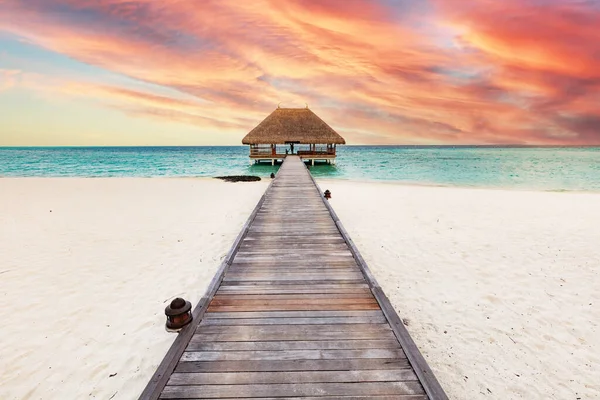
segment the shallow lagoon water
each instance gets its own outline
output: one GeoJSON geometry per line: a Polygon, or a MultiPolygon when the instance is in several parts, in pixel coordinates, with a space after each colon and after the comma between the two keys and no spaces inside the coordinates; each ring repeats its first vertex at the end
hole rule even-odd
{"type": "MultiPolygon", "coordinates": [[[[323,178],[374,181],[392,181],[413,184],[475,187],[510,188],[539,190],[600,191],[600,147],[474,147],[428,146],[339,146],[336,165],[318,164],[310,168],[314,177],[323,178]]],[[[266,177],[279,168],[270,164],[250,165],[248,157],[248,149],[244,146],[204,146],[200,147],[62,147],[0,148],[0,176],[11,177],[43,176],[64,177],[211,177],[223,175],[255,175],[266,177]]]]}

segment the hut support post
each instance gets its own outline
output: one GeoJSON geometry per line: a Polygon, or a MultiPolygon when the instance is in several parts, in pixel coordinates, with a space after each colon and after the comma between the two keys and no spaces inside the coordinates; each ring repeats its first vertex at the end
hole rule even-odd
{"type": "Polygon", "coordinates": [[[271,159],[271,163],[273,167],[275,164],[275,159],[271,159]]]}
{"type": "Polygon", "coordinates": [[[315,160],[314,157],[311,161],[312,166],[316,165],[315,164],[315,160]]]}

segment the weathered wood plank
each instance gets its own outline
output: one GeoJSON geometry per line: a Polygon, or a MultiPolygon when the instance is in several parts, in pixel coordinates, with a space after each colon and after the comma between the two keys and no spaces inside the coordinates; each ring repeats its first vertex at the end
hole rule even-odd
{"type": "Polygon", "coordinates": [[[418,382],[410,381],[402,382],[372,382],[350,383],[299,383],[259,385],[209,385],[167,386],[160,397],[165,399],[190,398],[196,398],[200,396],[204,398],[225,398],[229,397],[240,398],[265,397],[316,396],[381,395],[387,395],[422,394],[422,388],[418,382]]]}
{"type": "Polygon", "coordinates": [[[240,247],[240,251],[247,252],[261,252],[268,254],[275,252],[280,253],[286,253],[294,251],[299,251],[303,252],[310,251],[317,251],[324,252],[333,251],[337,252],[344,251],[349,251],[347,246],[342,243],[315,243],[311,244],[307,243],[287,243],[289,244],[279,243],[260,242],[258,243],[246,242],[240,247]]]}
{"type": "Polygon", "coordinates": [[[243,245],[249,245],[257,243],[289,245],[316,244],[346,244],[339,235],[314,235],[309,237],[305,235],[283,235],[276,237],[269,235],[249,235],[244,238],[243,245]]]}
{"type": "Polygon", "coordinates": [[[317,318],[313,317],[309,318],[261,318],[239,319],[205,319],[199,324],[205,326],[208,325],[278,325],[314,325],[337,324],[371,324],[386,323],[385,316],[379,317],[331,317],[317,318]]]}
{"type": "Polygon", "coordinates": [[[235,275],[224,278],[224,282],[253,282],[251,281],[260,282],[282,282],[286,281],[291,282],[305,282],[309,283],[314,282],[321,282],[325,281],[330,282],[343,281],[358,280],[352,275],[346,274],[342,276],[328,275],[321,275],[317,277],[313,277],[305,274],[294,276],[276,276],[272,275],[255,275],[241,276],[235,275]]]}
{"type": "MultiPolygon", "coordinates": [[[[257,299],[232,298],[232,296],[223,296],[219,297],[214,297],[211,304],[215,306],[219,305],[224,306],[228,305],[233,306],[260,305],[293,305],[298,304],[298,299],[281,299],[277,298],[273,299],[267,299],[263,298],[257,299]]],[[[371,297],[367,297],[365,298],[307,298],[302,300],[302,304],[309,305],[334,304],[377,304],[375,298],[371,297]]]]}
{"type": "Polygon", "coordinates": [[[175,372],[190,372],[194,373],[203,372],[244,372],[279,371],[283,372],[288,371],[340,371],[363,370],[402,369],[410,369],[410,365],[406,359],[394,358],[392,359],[355,359],[333,360],[304,360],[282,361],[273,360],[265,361],[256,360],[248,361],[222,361],[200,362],[180,362],[177,366],[175,372]]]}
{"type": "Polygon", "coordinates": [[[227,286],[233,289],[225,291],[220,291],[221,294],[237,294],[241,295],[248,294],[269,294],[271,293],[288,294],[356,294],[369,293],[363,292],[366,289],[317,289],[305,288],[287,289],[260,289],[260,287],[255,288],[247,287],[242,287],[242,289],[238,289],[234,286],[227,286]]]}
{"type": "Polygon", "coordinates": [[[320,253],[322,254],[305,254],[297,253],[291,254],[287,253],[265,255],[260,253],[256,254],[245,254],[241,253],[236,256],[237,261],[240,262],[247,260],[254,262],[269,262],[301,260],[312,263],[321,262],[347,262],[353,260],[352,255],[348,252],[341,252],[337,254],[320,253]]]}
{"type": "Polygon", "coordinates": [[[247,240],[274,240],[271,238],[275,238],[283,240],[289,240],[297,238],[299,240],[312,241],[317,240],[319,241],[327,239],[332,239],[339,240],[339,231],[322,233],[320,232],[311,232],[305,231],[293,232],[293,233],[284,231],[280,232],[261,232],[253,231],[248,233],[247,240]]]}
{"type": "Polygon", "coordinates": [[[235,281],[245,282],[243,281],[331,281],[354,280],[360,280],[360,273],[358,272],[339,274],[332,272],[309,274],[300,272],[298,273],[289,273],[285,272],[277,273],[255,273],[249,272],[247,273],[234,273],[228,274],[222,279],[226,282],[235,281]]]}
{"type": "Polygon", "coordinates": [[[185,351],[180,360],[184,362],[197,361],[216,361],[271,360],[314,360],[337,359],[362,359],[366,358],[370,359],[385,358],[405,358],[404,352],[400,349],[355,349],[349,350],[346,349],[342,350],[304,350],[268,351],[270,350],[260,351],[185,351]]]}
{"type": "Polygon", "coordinates": [[[370,304],[290,304],[279,304],[257,305],[235,306],[229,306],[211,305],[208,309],[209,312],[229,312],[252,311],[310,311],[343,310],[376,310],[380,309],[378,304],[374,303],[370,304]]]}
{"type": "Polygon", "coordinates": [[[356,290],[357,292],[367,290],[370,294],[370,289],[366,283],[363,280],[362,282],[346,284],[342,283],[314,283],[310,285],[302,284],[257,284],[259,283],[247,284],[239,283],[235,285],[222,284],[218,291],[258,290],[306,290],[310,289],[319,290],[356,290]]]}
{"type": "Polygon", "coordinates": [[[344,285],[348,284],[350,285],[361,284],[365,283],[364,279],[355,279],[351,280],[323,280],[321,281],[307,280],[300,281],[298,280],[261,281],[221,281],[221,287],[234,286],[241,286],[254,285],[258,286],[271,285],[292,285],[289,287],[298,287],[298,285],[314,285],[314,287],[321,287],[318,285],[344,285]]]}
{"type": "Polygon", "coordinates": [[[354,290],[365,289],[369,290],[370,289],[363,279],[362,281],[342,282],[329,283],[325,282],[312,282],[311,284],[307,284],[292,282],[294,283],[278,283],[272,284],[250,283],[222,284],[219,290],[238,290],[251,288],[254,289],[291,289],[289,290],[298,289],[310,289],[312,288],[324,290],[343,289],[354,290]]]}
{"type": "Polygon", "coordinates": [[[348,272],[342,270],[350,270],[350,272],[361,272],[356,263],[350,259],[342,261],[316,262],[309,258],[307,258],[297,263],[290,259],[266,262],[257,260],[252,260],[248,262],[237,261],[232,264],[235,271],[244,272],[249,272],[261,270],[272,270],[290,273],[307,270],[324,273],[339,273],[348,272]]]}
{"type": "Polygon", "coordinates": [[[276,372],[214,373],[174,373],[168,383],[168,385],[226,385],[249,384],[281,384],[293,382],[296,383],[321,383],[378,382],[401,381],[413,381],[418,379],[411,369],[398,369],[396,370],[370,370],[348,371],[310,371],[276,372]]]}
{"type": "Polygon", "coordinates": [[[268,341],[272,340],[281,341],[296,341],[319,340],[351,340],[374,339],[380,340],[395,339],[395,337],[391,330],[386,332],[376,331],[335,331],[309,332],[300,330],[284,333],[271,331],[269,332],[257,332],[248,330],[244,332],[204,333],[196,333],[192,339],[196,341],[230,342],[235,341],[268,341]]]}
{"type": "Polygon", "coordinates": [[[325,259],[334,258],[352,258],[351,253],[345,249],[338,250],[328,249],[295,249],[291,251],[287,251],[281,248],[269,250],[267,249],[245,249],[242,251],[238,251],[237,257],[249,258],[253,257],[270,258],[276,260],[282,259],[287,260],[303,259],[308,258],[314,259],[327,258],[325,259]]]}
{"type": "Polygon", "coordinates": [[[369,310],[367,311],[296,311],[254,312],[225,312],[215,313],[209,312],[204,315],[204,319],[237,319],[260,318],[313,318],[336,317],[382,317],[383,313],[379,310],[369,310]]]}
{"type": "Polygon", "coordinates": [[[332,261],[315,263],[307,260],[283,260],[261,261],[255,261],[245,262],[238,260],[234,260],[232,266],[243,268],[268,267],[276,267],[284,270],[288,269],[317,268],[327,269],[348,268],[358,268],[354,260],[332,261]]]}
{"type": "Polygon", "coordinates": [[[247,351],[270,350],[288,351],[289,350],[324,350],[347,349],[357,350],[360,349],[382,349],[386,348],[401,349],[396,339],[378,340],[332,340],[286,341],[238,342],[212,342],[200,341],[192,339],[187,347],[186,351],[247,351]]]}
{"type": "Polygon", "coordinates": [[[218,293],[214,296],[214,300],[291,300],[289,299],[302,300],[333,299],[374,299],[373,295],[369,293],[331,294],[286,294],[276,293],[248,294],[242,295],[216,292],[218,293]]]}
{"type": "Polygon", "coordinates": [[[233,273],[263,273],[268,272],[272,273],[276,272],[301,273],[301,272],[308,273],[350,273],[361,272],[356,265],[345,265],[333,266],[328,268],[321,265],[297,266],[295,267],[291,265],[278,266],[272,265],[263,265],[259,263],[253,265],[248,265],[232,264],[229,270],[233,273]]]}
{"type": "Polygon", "coordinates": [[[196,330],[196,334],[233,334],[238,333],[242,334],[253,333],[261,333],[278,334],[285,336],[292,334],[304,333],[311,334],[342,332],[350,332],[354,333],[365,332],[388,332],[392,330],[388,324],[371,324],[367,325],[361,324],[331,324],[329,325],[286,326],[275,325],[259,326],[198,326],[196,330]]]}
{"type": "MultiPolygon", "coordinates": [[[[322,396],[314,397],[310,396],[294,397],[285,397],[285,400],[341,400],[339,399],[348,400],[428,400],[428,396],[424,395],[409,395],[377,396],[342,396],[344,397],[336,396],[322,396]]],[[[254,397],[253,400],[281,400],[281,397],[254,397]]],[[[237,398],[221,398],[221,400],[237,400],[237,398]]],[[[194,400],[206,400],[203,398],[194,398],[194,400]]]]}

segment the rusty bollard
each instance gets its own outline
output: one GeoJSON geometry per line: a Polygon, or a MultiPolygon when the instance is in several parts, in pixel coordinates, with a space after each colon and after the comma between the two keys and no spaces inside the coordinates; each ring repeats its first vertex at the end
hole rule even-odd
{"type": "Polygon", "coordinates": [[[330,199],[331,197],[331,192],[329,190],[325,190],[324,195],[324,196],[326,199],[330,199]]]}
{"type": "Polygon", "coordinates": [[[173,300],[165,309],[165,313],[167,317],[166,328],[171,331],[177,331],[179,330],[192,321],[191,306],[190,302],[178,297],[173,300]]]}

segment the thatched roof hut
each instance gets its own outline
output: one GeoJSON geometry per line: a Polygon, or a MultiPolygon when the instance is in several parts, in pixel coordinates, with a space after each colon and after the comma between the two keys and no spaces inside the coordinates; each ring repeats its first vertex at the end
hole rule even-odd
{"type": "Polygon", "coordinates": [[[326,123],[308,108],[278,108],[253,129],[243,138],[242,143],[250,146],[250,158],[257,162],[261,160],[271,161],[272,164],[290,154],[299,156],[303,159],[311,161],[322,160],[330,163],[335,161],[337,144],[345,144],[345,140],[326,123]]]}
{"type": "Polygon", "coordinates": [[[258,125],[253,129],[243,138],[242,143],[247,145],[264,144],[281,144],[288,143],[311,144],[321,143],[324,144],[345,144],[345,140],[326,123],[308,108],[277,108],[258,125]]]}

